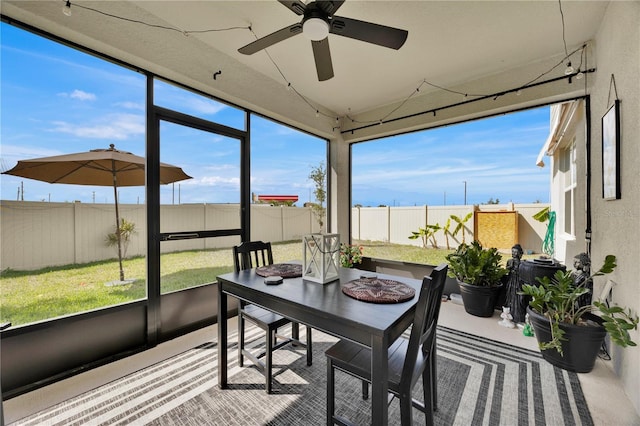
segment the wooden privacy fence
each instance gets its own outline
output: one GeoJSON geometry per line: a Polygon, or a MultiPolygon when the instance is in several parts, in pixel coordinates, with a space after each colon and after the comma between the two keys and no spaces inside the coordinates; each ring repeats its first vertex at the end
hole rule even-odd
{"type": "MultiPolygon", "coordinates": [[[[27,202],[2,200],[0,204],[0,269],[29,270],[47,267],[112,259],[117,256],[115,249],[105,244],[107,234],[115,231],[114,205],[107,204],[27,202]]],[[[412,232],[428,224],[444,225],[452,214],[463,218],[470,212],[476,213],[465,225],[466,242],[470,242],[477,236],[484,245],[507,250],[512,246],[511,241],[519,242],[525,251],[540,252],[547,225],[536,221],[531,217],[547,205],[540,204],[506,204],[501,205],[459,206],[375,207],[352,208],[351,219],[352,239],[379,241],[401,244],[421,245],[421,241],[408,239],[412,232]],[[509,233],[493,224],[495,220],[484,220],[491,216],[490,212],[501,212],[497,216],[510,216],[509,233]]],[[[310,208],[252,204],[251,219],[252,238],[273,242],[301,240],[303,235],[320,231],[310,208]]],[[[182,204],[161,206],[160,223],[161,232],[212,230],[240,228],[240,209],[238,204],[182,204]]],[[[146,218],[144,205],[122,204],[120,208],[121,217],[135,224],[137,233],[131,238],[126,256],[144,255],[146,251],[146,218]]],[[[223,237],[161,242],[161,252],[227,248],[239,242],[239,237],[223,237]]],[[[441,230],[435,236],[439,248],[446,248],[446,238],[441,230]]],[[[448,239],[453,249],[462,241],[462,233],[448,239]]],[[[457,224],[452,221],[451,232],[457,224]]]]}

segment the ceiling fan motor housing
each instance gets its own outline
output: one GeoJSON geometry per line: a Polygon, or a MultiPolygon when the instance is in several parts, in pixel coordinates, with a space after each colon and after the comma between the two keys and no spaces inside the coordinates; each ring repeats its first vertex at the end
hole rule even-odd
{"type": "Polygon", "coordinates": [[[305,10],[303,22],[303,34],[309,39],[313,41],[319,41],[324,39],[328,36],[330,27],[329,16],[314,3],[310,3],[305,10]]]}

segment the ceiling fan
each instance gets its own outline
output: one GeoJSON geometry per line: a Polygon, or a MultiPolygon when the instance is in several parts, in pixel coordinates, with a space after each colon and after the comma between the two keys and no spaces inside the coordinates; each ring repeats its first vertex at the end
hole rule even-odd
{"type": "Polygon", "coordinates": [[[328,39],[329,33],[351,38],[389,48],[398,49],[403,45],[408,35],[407,31],[382,25],[333,15],[344,4],[344,0],[326,1],[312,1],[306,4],[298,0],[289,1],[283,0],[278,1],[299,16],[303,16],[302,21],[281,29],[238,49],[240,53],[250,55],[299,34],[303,34],[311,40],[314,57],[319,81],[331,79],[334,75],[328,39]]]}

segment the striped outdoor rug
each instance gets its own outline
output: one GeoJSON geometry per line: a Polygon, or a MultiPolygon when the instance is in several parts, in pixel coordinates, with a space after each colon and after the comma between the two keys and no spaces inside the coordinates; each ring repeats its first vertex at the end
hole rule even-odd
{"type": "MultiPolygon", "coordinates": [[[[307,368],[303,349],[281,349],[274,354],[274,394],[265,394],[263,376],[253,367],[238,368],[235,347],[230,348],[229,390],[220,390],[217,386],[217,343],[205,344],[18,421],[14,425],[221,425],[317,425],[325,423],[325,404],[326,366],[324,352],[336,339],[314,330],[314,353],[313,366],[307,368]]],[[[542,359],[539,353],[440,327],[438,331],[438,410],[435,415],[436,425],[591,425],[592,421],[576,374],[555,368],[542,359]]],[[[338,413],[359,424],[370,424],[370,404],[360,398],[360,382],[338,371],[336,404],[338,413]]],[[[394,399],[389,408],[390,424],[399,424],[399,405],[394,399]]],[[[414,409],[414,422],[424,425],[424,415],[414,409]]],[[[255,328],[248,336],[260,343],[263,338],[255,328]]],[[[422,389],[419,383],[415,389],[418,399],[422,389]]]]}

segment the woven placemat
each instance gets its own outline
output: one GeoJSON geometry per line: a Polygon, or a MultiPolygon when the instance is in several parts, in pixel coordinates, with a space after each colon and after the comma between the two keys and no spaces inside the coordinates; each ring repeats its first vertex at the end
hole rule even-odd
{"type": "Polygon", "coordinates": [[[280,264],[275,264],[263,266],[256,268],[256,274],[264,277],[275,276],[280,276],[284,278],[302,277],[302,265],[298,264],[282,263],[278,263],[280,264]]]}
{"type": "Polygon", "coordinates": [[[349,282],[343,285],[342,290],[343,293],[358,300],[374,303],[397,303],[406,301],[412,299],[415,294],[415,290],[406,284],[392,280],[376,278],[360,278],[349,282]]]}

